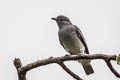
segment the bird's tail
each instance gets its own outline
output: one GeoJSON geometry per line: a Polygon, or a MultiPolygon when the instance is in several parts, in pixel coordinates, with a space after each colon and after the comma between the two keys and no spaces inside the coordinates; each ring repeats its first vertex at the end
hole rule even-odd
{"type": "Polygon", "coordinates": [[[94,71],[90,63],[90,61],[86,60],[79,60],[79,61],[82,65],[84,69],[84,71],[85,71],[87,75],[93,74],[94,72],[94,71]]]}

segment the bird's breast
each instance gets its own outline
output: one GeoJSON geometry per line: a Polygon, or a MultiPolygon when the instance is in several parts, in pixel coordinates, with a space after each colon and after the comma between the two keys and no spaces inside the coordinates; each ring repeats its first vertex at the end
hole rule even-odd
{"type": "Polygon", "coordinates": [[[76,32],[74,31],[75,30],[70,28],[68,29],[61,30],[60,35],[59,35],[62,42],[64,46],[68,53],[69,52],[73,54],[76,53],[74,54],[79,53],[80,53],[80,52],[85,50],[85,49],[82,42],[81,41],[76,34],[76,32]]]}

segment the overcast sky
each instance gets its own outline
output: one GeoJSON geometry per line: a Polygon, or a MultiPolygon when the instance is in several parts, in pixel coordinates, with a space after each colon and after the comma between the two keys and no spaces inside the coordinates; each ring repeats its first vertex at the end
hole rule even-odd
{"type": "MultiPolygon", "coordinates": [[[[55,21],[52,21],[51,18],[60,15],[64,15],[68,17],[69,17],[73,24],[78,26],[81,30],[83,33],[85,37],[91,54],[100,53],[110,54],[114,54],[118,55],[120,52],[120,0],[0,0],[0,64],[0,80],[17,80],[17,73],[15,68],[13,64],[13,61],[15,57],[19,57],[24,65],[35,61],[41,59],[47,58],[51,56],[55,57],[56,56],[62,56],[66,54],[68,54],[59,43],[58,36],[58,27],[55,21]]],[[[74,61],[65,62],[68,67],[73,71],[86,80],[118,80],[109,69],[103,60],[95,60],[91,62],[91,63],[95,72],[95,73],[87,77],[82,67],[78,62],[74,61]]],[[[27,73],[27,80],[75,80],[70,76],[56,64],[51,64],[49,65],[37,68],[32,70],[27,73]]],[[[120,66],[118,66],[114,61],[113,63],[114,67],[120,72],[120,66]]]]}

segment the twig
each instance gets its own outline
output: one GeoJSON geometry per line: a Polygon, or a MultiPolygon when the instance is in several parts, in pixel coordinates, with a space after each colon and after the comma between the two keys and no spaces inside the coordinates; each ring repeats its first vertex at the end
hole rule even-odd
{"type": "Polygon", "coordinates": [[[84,80],[81,78],[70,70],[70,69],[66,67],[68,66],[64,66],[66,65],[62,62],[58,63],[64,70],[74,78],[77,80],[84,80]]]}
{"type": "Polygon", "coordinates": [[[120,78],[120,74],[114,69],[110,61],[111,60],[105,60],[106,63],[109,68],[116,77],[120,78]]]}

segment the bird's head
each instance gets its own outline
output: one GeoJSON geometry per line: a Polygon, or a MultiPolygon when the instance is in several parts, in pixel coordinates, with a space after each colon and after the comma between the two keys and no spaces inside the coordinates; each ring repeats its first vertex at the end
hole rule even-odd
{"type": "Polygon", "coordinates": [[[56,21],[59,27],[66,25],[72,24],[68,17],[62,15],[58,15],[60,16],[57,16],[57,18],[51,18],[51,19],[56,21]]]}

